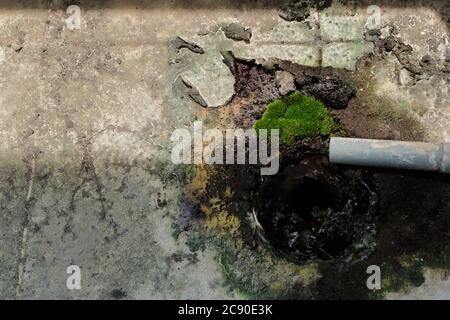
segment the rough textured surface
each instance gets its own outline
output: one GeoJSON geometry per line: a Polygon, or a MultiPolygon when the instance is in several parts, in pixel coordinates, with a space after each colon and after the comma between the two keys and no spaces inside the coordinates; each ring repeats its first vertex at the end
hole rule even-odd
{"type": "MultiPolygon", "coordinates": [[[[65,27],[63,10],[9,10],[0,12],[1,46],[5,52],[5,60],[0,65],[1,107],[0,132],[0,218],[0,298],[192,298],[231,297],[220,285],[221,277],[211,252],[193,254],[183,243],[172,236],[171,224],[178,213],[179,181],[167,179],[170,172],[165,134],[171,129],[165,124],[163,96],[166,61],[166,36],[156,31],[165,21],[166,11],[142,12],[104,9],[82,12],[82,30],[72,32],[65,27]],[[66,268],[73,263],[82,269],[82,290],[68,290],[66,286],[66,268]],[[17,43],[23,48],[18,52],[13,49],[17,43]]],[[[179,23],[172,24],[172,36],[189,26],[194,27],[197,20],[185,13],[179,13],[179,23]]]]}
{"type": "Polygon", "coordinates": [[[275,59],[287,60],[307,66],[329,66],[354,70],[356,61],[366,54],[372,52],[374,46],[372,42],[364,40],[364,16],[350,19],[342,19],[335,21],[319,18],[315,15],[306,23],[294,21],[290,22],[279,19],[273,22],[270,28],[258,26],[252,28],[252,37],[250,43],[232,41],[231,39],[225,40],[223,33],[214,31],[200,34],[194,34],[183,33],[183,37],[194,43],[198,44],[206,50],[224,50],[233,52],[235,58],[250,60],[255,59],[261,63],[275,59]],[[346,23],[342,30],[335,30],[333,26],[342,22],[346,23]]]}
{"type": "Polygon", "coordinates": [[[201,57],[191,69],[181,74],[180,76],[185,84],[193,89],[201,97],[205,107],[218,107],[223,106],[230,101],[234,94],[234,86],[235,82],[232,74],[228,67],[223,62],[223,57],[219,54],[215,53],[211,54],[207,53],[201,57]]]}
{"type": "Polygon", "coordinates": [[[251,31],[249,28],[245,28],[236,23],[232,23],[222,28],[225,34],[225,36],[231,39],[238,41],[244,41],[248,43],[249,43],[252,35],[251,31]]]}
{"type": "Polygon", "coordinates": [[[286,4],[279,9],[279,16],[285,20],[288,21],[302,21],[306,19],[310,14],[308,3],[301,1],[297,1],[295,2],[286,4]]]}
{"type": "Polygon", "coordinates": [[[281,61],[279,65],[281,69],[288,71],[294,76],[295,83],[301,92],[307,95],[312,96],[321,101],[328,107],[332,109],[343,109],[347,107],[351,98],[352,98],[356,95],[356,91],[351,84],[342,80],[339,74],[335,70],[328,68],[319,68],[303,66],[294,64],[288,61],[281,61]]]}

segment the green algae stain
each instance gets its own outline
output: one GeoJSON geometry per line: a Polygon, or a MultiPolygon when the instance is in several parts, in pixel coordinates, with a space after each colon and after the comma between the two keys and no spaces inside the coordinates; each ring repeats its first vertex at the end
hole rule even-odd
{"type": "Polygon", "coordinates": [[[306,138],[311,138],[319,136],[328,136],[340,128],[325,106],[319,101],[311,97],[305,96],[296,91],[288,96],[280,98],[270,103],[267,108],[261,119],[257,120],[254,125],[255,130],[266,129],[279,129],[281,142],[286,145],[292,145],[296,140],[300,140],[306,138]]]}

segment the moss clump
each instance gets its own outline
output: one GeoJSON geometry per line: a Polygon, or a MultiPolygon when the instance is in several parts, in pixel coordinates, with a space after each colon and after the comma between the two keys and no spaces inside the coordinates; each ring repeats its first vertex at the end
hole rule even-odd
{"type": "Polygon", "coordinates": [[[312,138],[320,135],[327,136],[339,129],[339,126],[333,118],[325,106],[319,101],[311,97],[301,95],[298,91],[288,96],[276,100],[270,103],[267,108],[261,119],[257,120],[254,125],[255,129],[280,129],[280,142],[286,145],[292,145],[297,139],[312,138]]]}

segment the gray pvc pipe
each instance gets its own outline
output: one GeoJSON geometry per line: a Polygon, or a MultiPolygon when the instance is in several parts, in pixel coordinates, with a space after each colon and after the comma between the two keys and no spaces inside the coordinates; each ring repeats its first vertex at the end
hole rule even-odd
{"type": "Polygon", "coordinates": [[[433,143],[396,141],[365,139],[345,138],[333,137],[330,142],[329,158],[331,163],[362,166],[415,170],[434,171],[450,174],[450,143],[433,143]]]}

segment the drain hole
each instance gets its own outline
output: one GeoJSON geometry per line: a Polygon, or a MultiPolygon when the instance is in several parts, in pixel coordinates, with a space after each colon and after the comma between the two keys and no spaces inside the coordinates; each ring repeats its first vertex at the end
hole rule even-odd
{"type": "Polygon", "coordinates": [[[335,210],[339,210],[337,202],[333,195],[337,193],[333,191],[333,186],[306,176],[302,182],[295,185],[293,189],[287,190],[285,206],[291,211],[303,219],[308,220],[314,220],[317,215],[322,211],[332,207],[335,210]]]}
{"type": "Polygon", "coordinates": [[[351,256],[359,258],[371,249],[363,245],[371,242],[375,229],[375,200],[374,195],[368,188],[359,175],[352,171],[344,172],[339,172],[329,168],[324,158],[320,156],[314,156],[284,167],[279,175],[264,182],[254,207],[260,224],[263,228],[264,238],[268,240],[274,248],[297,260],[327,260],[339,257],[347,257],[351,256]]]}

